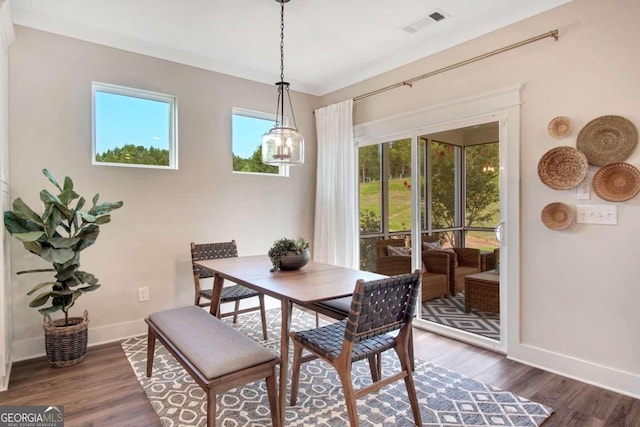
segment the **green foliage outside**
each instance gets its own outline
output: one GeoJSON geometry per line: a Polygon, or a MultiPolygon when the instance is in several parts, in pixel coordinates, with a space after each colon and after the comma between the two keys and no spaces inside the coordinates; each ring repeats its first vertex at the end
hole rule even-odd
{"type": "MultiPolygon", "coordinates": [[[[494,227],[499,217],[499,180],[497,167],[499,154],[498,142],[466,147],[465,163],[466,187],[466,200],[465,227],[494,227]]],[[[432,142],[429,160],[431,169],[431,202],[432,228],[439,229],[458,227],[463,224],[456,224],[455,199],[455,157],[456,149],[453,145],[432,142]]],[[[389,144],[388,187],[389,213],[388,232],[410,231],[411,227],[411,180],[409,140],[403,140],[389,144]]],[[[360,232],[363,237],[367,234],[375,234],[383,232],[381,205],[380,146],[370,146],[359,149],[360,232]]],[[[375,238],[361,238],[361,268],[370,269],[375,265],[375,238]]],[[[474,239],[474,247],[489,249],[493,243],[493,233],[478,231],[468,231],[467,236],[468,242],[474,239]]],[[[455,245],[453,232],[441,233],[443,240],[451,245],[455,245]]],[[[424,182],[421,182],[421,193],[424,201],[424,182]]]]}
{"type": "Polygon", "coordinates": [[[152,147],[147,148],[143,146],[136,146],[132,144],[128,144],[121,147],[108,150],[106,152],[96,154],[96,161],[106,163],[114,163],[133,164],[150,165],[169,166],[169,150],[152,147]]]}
{"type": "Polygon", "coordinates": [[[262,164],[262,152],[261,145],[259,145],[250,158],[243,158],[236,155],[233,156],[233,171],[242,172],[251,172],[262,173],[279,174],[279,166],[262,164]]]}

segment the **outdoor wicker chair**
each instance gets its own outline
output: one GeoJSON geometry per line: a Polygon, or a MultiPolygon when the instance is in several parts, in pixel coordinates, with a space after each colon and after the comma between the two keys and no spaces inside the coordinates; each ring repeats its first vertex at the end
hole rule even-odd
{"type": "Polygon", "coordinates": [[[412,372],[410,350],[412,321],[421,279],[421,272],[417,272],[371,281],[357,280],[348,319],[319,328],[290,333],[294,345],[293,358],[293,370],[291,390],[291,406],[296,404],[303,349],[328,362],[336,369],[341,381],[351,427],[359,426],[356,404],[357,399],[400,379],[404,379],[416,427],[422,424],[412,372]],[[400,361],[401,371],[384,378],[374,378],[373,383],[358,389],[354,389],[351,377],[352,363],[360,360],[376,358],[379,362],[382,353],[394,348],[400,361]],[[388,333],[398,331],[395,336],[388,333]]]}
{"type": "MultiPolygon", "coordinates": [[[[421,301],[426,302],[431,300],[449,295],[450,277],[452,273],[450,265],[450,258],[448,253],[430,251],[422,253],[423,268],[421,301]]],[[[410,256],[389,255],[388,246],[399,247],[404,247],[405,244],[403,239],[381,239],[376,242],[377,249],[376,272],[382,274],[390,276],[410,273],[412,270],[410,256]]]]}
{"type": "Polygon", "coordinates": [[[428,257],[441,256],[442,252],[449,256],[450,274],[449,279],[450,293],[453,297],[458,293],[464,291],[464,278],[468,275],[481,272],[481,263],[480,250],[475,248],[464,248],[456,247],[439,250],[428,250],[428,247],[425,247],[425,242],[430,243],[439,242],[439,236],[428,236],[424,235],[422,238],[423,246],[423,258],[428,257]]]}
{"type": "MultiPolygon", "coordinates": [[[[210,271],[200,267],[195,263],[199,261],[213,259],[238,257],[236,241],[227,242],[196,244],[191,242],[191,253],[195,290],[195,305],[205,307],[211,304],[212,294],[212,289],[203,289],[201,285],[201,279],[210,278],[214,276],[210,271]],[[201,299],[206,299],[206,302],[201,302],[201,299]]],[[[219,306],[215,317],[221,318],[233,316],[233,323],[237,323],[237,315],[245,313],[260,310],[261,314],[262,330],[264,340],[267,340],[267,326],[265,310],[264,295],[242,285],[235,284],[230,286],[223,286],[222,293],[220,299],[220,304],[234,302],[234,310],[223,314],[219,306]],[[253,297],[257,297],[259,301],[259,305],[240,309],[240,301],[253,297]]]]}

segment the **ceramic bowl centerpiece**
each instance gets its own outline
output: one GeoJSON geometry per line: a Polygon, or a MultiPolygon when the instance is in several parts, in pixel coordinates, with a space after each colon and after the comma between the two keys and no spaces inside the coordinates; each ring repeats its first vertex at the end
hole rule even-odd
{"type": "Polygon", "coordinates": [[[268,254],[274,267],[269,271],[274,272],[281,270],[288,271],[297,270],[305,266],[310,261],[309,243],[300,237],[296,239],[282,238],[276,241],[269,250],[268,254]]]}

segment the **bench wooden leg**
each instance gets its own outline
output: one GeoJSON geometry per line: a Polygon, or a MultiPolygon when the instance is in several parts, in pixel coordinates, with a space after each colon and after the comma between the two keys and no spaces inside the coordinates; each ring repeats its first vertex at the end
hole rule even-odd
{"type": "Polygon", "coordinates": [[[207,393],[207,427],[215,427],[216,423],[216,393],[210,389],[207,393]]]}
{"type": "Polygon", "coordinates": [[[267,387],[268,397],[272,422],[273,427],[280,427],[283,423],[280,419],[280,415],[278,399],[278,392],[276,380],[276,371],[275,366],[272,369],[272,374],[265,378],[266,383],[267,387]]]}
{"type": "Polygon", "coordinates": [[[146,373],[146,377],[150,377],[152,373],[153,363],[155,348],[155,342],[156,338],[151,328],[149,326],[148,330],[148,334],[147,339],[148,343],[147,348],[147,358],[146,373]]]}

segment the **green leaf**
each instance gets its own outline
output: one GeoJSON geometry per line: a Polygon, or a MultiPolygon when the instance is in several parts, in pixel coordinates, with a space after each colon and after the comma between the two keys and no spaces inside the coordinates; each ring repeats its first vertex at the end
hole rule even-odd
{"type": "Polygon", "coordinates": [[[37,241],[34,241],[30,242],[23,242],[23,246],[24,246],[26,250],[36,255],[41,256],[42,249],[42,245],[37,241]]]}
{"type": "Polygon", "coordinates": [[[79,214],[83,220],[89,223],[93,223],[96,222],[97,217],[96,216],[89,213],[84,212],[80,211],[79,214]]]}
{"type": "Polygon", "coordinates": [[[65,237],[53,237],[48,239],[48,241],[53,247],[58,249],[65,248],[69,248],[71,247],[80,241],[80,238],[78,237],[69,238],[65,237]]]}
{"type": "Polygon", "coordinates": [[[49,315],[61,310],[62,310],[62,307],[60,306],[52,306],[42,309],[37,310],[42,314],[45,315],[49,315]]]}
{"type": "Polygon", "coordinates": [[[51,291],[50,294],[51,296],[58,297],[62,297],[70,295],[74,293],[76,291],[66,288],[68,289],[64,289],[56,291],[51,291]]]}
{"type": "Polygon", "coordinates": [[[80,198],[78,201],[75,209],[76,211],[80,211],[84,206],[86,201],[84,197],[80,197],[80,198]]]}
{"type": "Polygon", "coordinates": [[[66,206],[68,206],[70,202],[80,197],[73,189],[69,189],[65,188],[65,190],[61,192],[58,196],[61,202],[62,203],[66,206]]]}
{"type": "Polygon", "coordinates": [[[73,191],[74,186],[73,183],[72,179],[70,177],[66,176],[64,181],[63,188],[64,191],[73,191]]]}
{"type": "Polygon", "coordinates": [[[79,266],[77,263],[72,263],[59,270],[55,277],[56,277],[57,280],[61,282],[65,282],[73,278],[76,273],[79,266]]]}
{"type": "Polygon", "coordinates": [[[70,260],[74,258],[75,254],[74,250],[67,248],[58,249],[54,248],[43,248],[40,256],[47,261],[57,264],[63,264],[70,260]]]}
{"type": "Polygon", "coordinates": [[[123,206],[122,200],[117,202],[106,202],[99,205],[96,205],[89,210],[89,213],[97,216],[105,214],[110,212],[123,206]]]}
{"type": "Polygon", "coordinates": [[[48,205],[51,206],[51,212],[46,221],[46,233],[51,239],[56,235],[56,231],[62,220],[62,215],[59,210],[52,205],[48,205]]]}
{"type": "Polygon", "coordinates": [[[52,272],[54,272],[57,270],[51,268],[47,269],[36,269],[19,271],[15,274],[20,275],[30,273],[52,272]]]}
{"type": "Polygon", "coordinates": [[[109,223],[111,221],[111,217],[110,214],[106,214],[106,215],[99,216],[94,223],[97,225],[100,225],[109,223]]]}
{"type": "Polygon", "coordinates": [[[34,232],[21,233],[17,233],[13,234],[14,237],[23,242],[32,242],[36,241],[45,234],[44,233],[43,231],[32,231],[34,232]]]}
{"type": "Polygon", "coordinates": [[[47,169],[43,169],[43,174],[48,178],[51,183],[61,191],[62,191],[62,189],[59,185],[56,179],[47,169]]]}
{"type": "Polygon", "coordinates": [[[98,278],[92,274],[82,271],[76,271],[74,274],[75,278],[81,283],[86,283],[90,285],[98,285],[98,278]]]}
{"type": "Polygon", "coordinates": [[[71,300],[67,305],[63,307],[63,311],[68,311],[74,304],[78,297],[82,295],[84,293],[80,291],[74,291],[72,295],[71,300]]]}
{"type": "Polygon", "coordinates": [[[95,194],[92,200],[92,206],[95,207],[98,201],[99,197],[99,193],[95,194]]]}
{"type": "Polygon", "coordinates": [[[27,291],[27,295],[31,295],[38,290],[43,288],[44,287],[48,286],[52,286],[56,284],[56,282],[52,282],[48,281],[50,282],[44,282],[39,284],[34,287],[28,292],[27,291]]]}
{"type": "Polygon", "coordinates": [[[37,224],[42,224],[43,222],[42,217],[33,210],[20,198],[16,198],[12,205],[14,211],[16,215],[26,220],[33,222],[37,224]]]}
{"type": "Polygon", "coordinates": [[[47,302],[51,296],[51,292],[47,292],[40,294],[37,296],[29,303],[29,307],[38,307],[43,305],[47,303],[47,302]]]}

